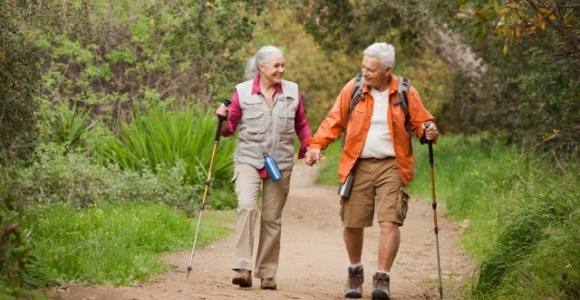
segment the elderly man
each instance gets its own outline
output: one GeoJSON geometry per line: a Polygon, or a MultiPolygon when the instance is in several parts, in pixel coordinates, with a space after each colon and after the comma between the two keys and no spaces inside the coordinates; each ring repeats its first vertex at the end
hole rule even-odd
{"type": "Polygon", "coordinates": [[[399,93],[403,86],[399,84],[402,79],[393,74],[395,55],[394,47],[386,43],[376,43],[365,49],[362,61],[362,75],[364,83],[354,78],[344,86],[327,116],[322,122],[316,133],[309,141],[309,149],[306,155],[306,164],[312,165],[320,160],[320,151],[325,149],[344,132],[344,144],[337,175],[343,185],[351,186],[346,192],[341,184],[341,207],[340,214],[344,228],[343,236],[349,260],[347,284],[345,290],[345,298],[361,298],[363,294],[364,271],[361,259],[363,246],[364,228],[371,227],[375,211],[380,229],[377,269],[373,276],[372,290],[372,299],[390,299],[390,287],[391,269],[398,251],[401,237],[399,229],[406,217],[409,196],[407,186],[414,176],[414,159],[411,143],[411,135],[435,142],[438,136],[434,118],[424,107],[416,89],[409,85],[406,94],[399,93]],[[350,106],[354,89],[361,89],[360,99],[351,110],[350,106]]]}

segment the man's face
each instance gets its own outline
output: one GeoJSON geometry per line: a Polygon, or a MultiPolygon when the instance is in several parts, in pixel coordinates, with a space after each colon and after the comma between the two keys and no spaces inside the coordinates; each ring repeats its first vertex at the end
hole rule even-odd
{"type": "Polygon", "coordinates": [[[379,59],[374,57],[368,56],[364,56],[362,63],[362,69],[361,71],[365,79],[367,85],[376,89],[381,90],[387,87],[390,79],[391,73],[392,68],[389,67],[385,69],[381,67],[379,59]]]}

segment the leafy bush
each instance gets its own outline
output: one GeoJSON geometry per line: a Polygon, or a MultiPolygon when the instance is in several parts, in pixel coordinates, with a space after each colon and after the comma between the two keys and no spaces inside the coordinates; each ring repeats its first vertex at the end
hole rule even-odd
{"type": "Polygon", "coordinates": [[[127,121],[132,111],[155,106],[158,102],[173,101],[183,104],[193,102],[200,106],[207,106],[216,102],[211,100],[229,96],[234,83],[242,77],[243,68],[235,55],[252,36],[252,24],[243,14],[245,7],[242,1],[224,1],[201,4],[197,1],[186,2],[174,0],[160,2],[124,0],[120,1],[102,0],[88,2],[79,0],[59,0],[53,13],[59,13],[60,23],[47,34],[42,31],[27,31],[45,51],[42,70],[44,86],[41,91],[41,97],[49,102],[68,101],[76,103],[76,107],[90,107],[94,115],[99,115],[112,122],[127,121]]]}
{"type": "Polygon", "coordinates": [[[37,119],[35,114],[39,106],[36,96],[40,78],[39,58],[40,54],[38,47],[29,41],[19,27],[19,22],[25,19],[26,14],[23,10],[27,5],[20,1],[10,1],[0,0],[0,128],[0,166],[16,157],[25,159],[33,150],[36,142],[37,126],[37,119]]]}
{"type": "Polygon", "coordinates": [[[108,202],[145,202],[164,203],[172,207],[191,211],[194,202],[199,201],[202,187],[188,184],[184,182],[185,170],[184,165],[179,162],[172,168],[165,168],[165,164],[157,166],[156,172],[146,169],[140,172],[132,170],[122,170],[113,164],[105,166],[92,163],[90,159],[80,153],[68,153],[62,154],[62,146],[51,144],[39,147],[39,161],[20,171],[13,191],[20,207],[38,204],[50,204],[64,202],[76,207],[83,207],[108,202]]]}

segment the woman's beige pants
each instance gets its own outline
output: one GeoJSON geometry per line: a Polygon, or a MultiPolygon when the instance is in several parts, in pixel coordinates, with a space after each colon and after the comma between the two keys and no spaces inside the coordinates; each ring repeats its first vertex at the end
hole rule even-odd
{"type": "Polygon", "coordinates": [[[236,226],[236,238],[232,263],[232,269],[243,269],[254,270],[254,278],[266,278],[275,277],[278,265],[280,251],[281,231],[281,222],[282,212],[286,202],[289,189],[292,168],[281,171],[283,177],[274,183],[270,178],[264,179],[260,178],[255,168],[245,164],[236,164],[234,168],[234,178],[235,190],[238,200],[238,214],[236,226]],[[261,188],[262,192],[260,230],[258,246],[256,255],[255,268],[252,268],[252,261],[255,223],[258,215],[258,202],[261,188]]]}

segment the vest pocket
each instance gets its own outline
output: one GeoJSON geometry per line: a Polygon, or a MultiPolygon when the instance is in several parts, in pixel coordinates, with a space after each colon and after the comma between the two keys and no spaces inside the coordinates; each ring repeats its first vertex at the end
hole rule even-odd
{"type": "Polygon", "coordinates": [[[295,131],[295,117],[294,115],[288,116],[279,115],[278,118],[278,126],[280,134],[290,134],[294,135],[295,131]]]}
{"type": "Polygon", "coordinates": [[[265,113],[261,111],[247,111],[249,112],[244,112],[245,116],[243,117],[244,123],[244,130],[249,134],[263,134],[266,130],[266,126],[263,118],[265,113]]]}
{"type": "Polygon", "coordinates": [[[291,160],[294,154],[294,140],[295,136],[293,128],[291,133],[280,133],[278,138],[278,142],[276,146],[276,155],[278,163],[283,165],[289,161],[287,160],[291,160]]]}

